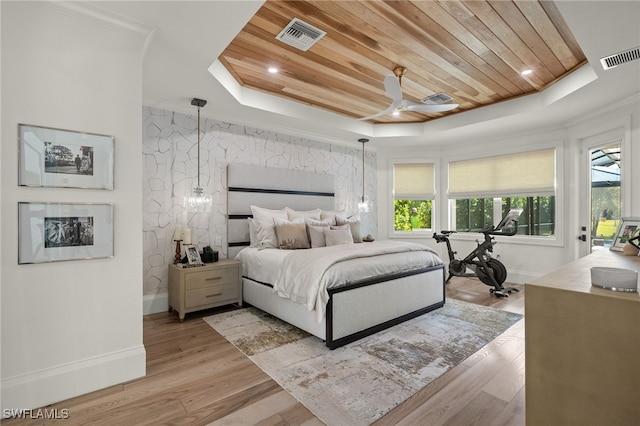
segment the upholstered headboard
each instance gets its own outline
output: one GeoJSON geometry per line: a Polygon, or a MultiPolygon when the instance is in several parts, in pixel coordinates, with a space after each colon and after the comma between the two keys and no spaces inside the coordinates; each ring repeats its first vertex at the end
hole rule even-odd
{"type": "Polygon", "coordinates": [[[279,209],[289,207],[295,210],[308,210],[319,208],[326,210],[335,210],[335,177],[329,174],[259,166],[242,164],[228,164],[227,171],[228,199],[227,204],[227,237],[228,247],[227,254],[228,258],[234,258],[241,249],[249,245],[249,228],[247,218],[252,217],[250,205],[273,209],[279,209]]]}

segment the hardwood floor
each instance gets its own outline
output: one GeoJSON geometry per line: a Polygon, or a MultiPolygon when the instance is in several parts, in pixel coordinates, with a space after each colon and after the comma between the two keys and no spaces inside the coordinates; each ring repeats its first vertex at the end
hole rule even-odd
{"type": "MultiPolygon", "coordinates": [[[[267,375],[199,318],[221,311],[215,309],[187,315],[184,322],[180,324],[175,314],[163,313],[146,316],[144,320],[144,340],[147,356],[147,376],[142,378],[48,406],[47,410],[68,410],[69,419],[13,419],[1,421],[7,425],[46,425],[50,424],[77,425],[203,425],[212,423],[218,425],[318,425],[323,424],[267,375]]],[[[521,320],[477,353],[433,382],[378,421],[376,425],[524,425],[524,320],[521,320]]],[[[524,286],[515,286],[522,290],[503,300],[488,293],[490,288],[474,279],[454,278],[447,284],[447,297],[519,313],[524,313],[524,286]]]]}

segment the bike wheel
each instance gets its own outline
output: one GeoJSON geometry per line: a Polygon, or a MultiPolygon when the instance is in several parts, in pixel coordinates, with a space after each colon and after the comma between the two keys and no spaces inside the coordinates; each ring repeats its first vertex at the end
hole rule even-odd
{"type": "MultiPolygon", "coordinates": [[[[486,262],[489,269],[493,270],[493,276],[496,282],[500,285],[506,281],[507,275],[507,271],[505,266],[499,261],[495,259],[491,258],[486,262]]],[[[477,271],[478,278],[484,283],[488,285],[494,285],[490,275],[492,271],[485,271],[485,268],[482,266],[478,266],[477,271]]]]}

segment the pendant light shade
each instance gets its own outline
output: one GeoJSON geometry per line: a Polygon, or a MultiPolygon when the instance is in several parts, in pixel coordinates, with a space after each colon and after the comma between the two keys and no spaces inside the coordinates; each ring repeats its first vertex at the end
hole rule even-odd
{"type": "Polygon", "coordinates": [[[364,144],[370,140],[365,138],[362,138],[358,140],[362,145],[362,194],[358,202],[358,211],[361,213],[369,213],[369,202],[368,198],[365,194],[365,151],[364,144]]]}
{"type": "Polygon", "coordinates": [[[197,106],[197,185],[192,189],[190,194],[186,195],[184,200],[185,208],[190,212],[210,212],[212,207],[212,196],[206,193],[200,182],[200,143],[201,139],[200,132],[200,109],[206,105],[207,101],[202,99],[192,98],[191,105],[197,106]]]}

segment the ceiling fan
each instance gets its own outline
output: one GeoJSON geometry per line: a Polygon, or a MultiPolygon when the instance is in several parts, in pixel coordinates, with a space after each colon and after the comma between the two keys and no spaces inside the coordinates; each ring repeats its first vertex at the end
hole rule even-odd
{"type": "Polygon", "coordinates": [[[459,104],[429,103],[417,103],[404,99],[402,94],[401,83],[402,76],[406,73],[407,68],[399,66],[393,69],[393,74],[388,74],[384,79],[384,86],[388,96],[392,99],[391,105],[386,109],[378,113],[357,119],[360,120],[369,120],[389,113],[405,111],[430,113],[437,112],[445,112],[457,108],[459,104]]]}

